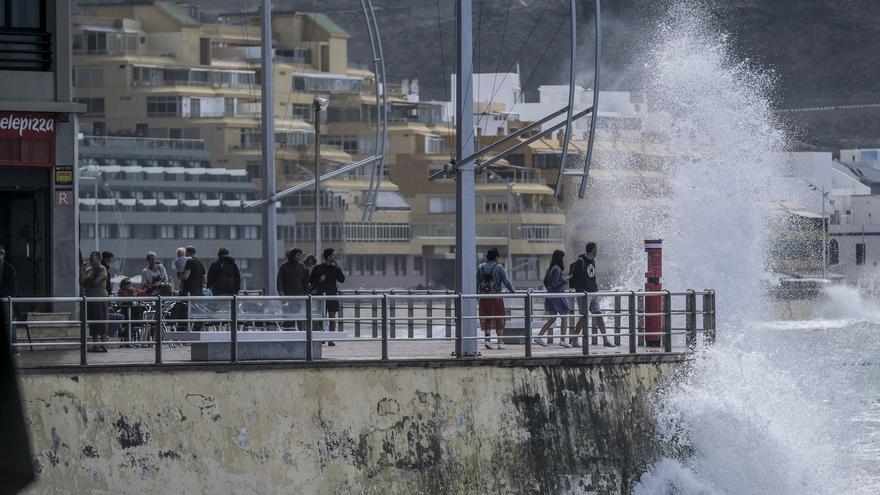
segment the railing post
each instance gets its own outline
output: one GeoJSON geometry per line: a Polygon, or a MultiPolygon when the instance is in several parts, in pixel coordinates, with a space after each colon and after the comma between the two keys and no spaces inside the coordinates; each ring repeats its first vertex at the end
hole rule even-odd
{"type": "MultiPolygon", "coordinates": [[[[361,336],[361,323],[360,319],[361,315],[361,299],[355,299],[354,313],[355,319],[355,324],[354,322],[355,330],[355,337],[358,338],[361,336]]],[[[357,288],[354,292],[356,296],[359,295],[359,291],[357,288]]]]}
{"type": "Polygon", "coordinates": [[[638,315],[637,322],[637,345],[644,346],[645,344],[645,338],[644,334],[645,326],[645,318],[644,314],[645,310],[645,296],[643,295],[638,297],[637,298],[637,311],[638,315]]]}
{"type": "Polygon", "coordinates": [[[715,341],[715,294],[713,290],[706,290],[703,296],[703,319],[704,341],[704,345],[709,346],[713,345],[715,341]]]}
{"type": "Polygon", "coordinates": [[[389,314],[388,299],[388,294],[382,294],[382,304],[381,313],[382,317],[381,326],[382,339],[381,346],[381,361],[388,361],[388,318],[389,314]]]}
{"type": "MultiPolygon", "coordinates": [[[[454,311],[455,300],[449,297],[444,298],[445,311],[444,315],[445,317],[444,321],[445,325],[445,338],[452,338],[453,319],[454,311]]],[[[448,296],[452,294],[448,289],[445,294],[448,296]]]]}
{"type": "Polygon", "coordinates": [[[463,295],[459,293],[455,301],[455,352],[456,358],[462,358],[462,333],[463,317],[462,313],[463,301],[463,295]]]}
{"type": "Polygon", "coordinates": [[[672,297],[670,292],[667,288],[663,297],[664,326],[663,331],[664,337],[664,351],[668,353],[672,351],[672,297]]]}
{"type": "Polygon", "coordinates": [[[615,294],[613,301],[613,310],[614,314],[613,319],[613,327],[614,339],[613,341],[615,345],[620,346],[620,340],[621,318],[621,294],[615,294]]]}
{"type": "MultiPolygon", "coordinates": [[[[378,331],[378,327],[379,323],[377,319],[378,317],[378,301],[374,296],[371,300],[371,307],[372,319],[371,317],[372,325],[372,338],[376,339],[379,335],[378,331]]],[[[375,296],[376,294],[376,289],[372,290],[372,295],[375,296]]]]}
{"type": "Polygon", "coordinates": [[[635,292],[630,292],[628,299],[628,307],[629,345],[629,354],[637,354],[637,316],[636,297],[635,292]]]}
{"type": "MultiPolygon", "coordinates": [[[[88,323],[87,314],[87,305],[86,298],[84,295],[80,300],[80,364],[83,366],[87,365],[87,327],[88,323]]],[[[15,331],[15,329],[10,325],[10,330],[15,331]]]]}
{"type": "Polygon", "coordinates": [[[407,334],[410,339],[414,338],[414,302],[412,296],[413,292],[411,289],[408,291],[409,297],[407,307],[408,320],[407,321],[407,334]]]}
{"type": "Polygon", "coordinates": [[[532,291],[530,290],[526,293],[524,319],[525,327],[524,331],[525,339],[525,357],[532,357],[532,303],[533,305],[532,291]]]}
{"type": "MultiPolygon", "coordinates": [[[[383,315],[383,322],[387,318],[389,313],[391,318],[390,325],[390,335],[392,339],[396,338],[396,299],[391,299],[390,305],[386,305],[386,311],[383,315]]],[[[394,291],[392,290],[388,292],[393,295],[394,291]]],[[[387,299],[387,297],[383,297],[383,299],[387,299]]]]}
{"type": "Polygon", "coordinates": [[[235,363],[238,361],[237,350],[237,329],[238,325],[237,306],[237,296],[233,295],[231,300],[230,317],[230,359],[231,363],[235,363]]]}
{"type": "Polygon", "coordinates": [[[162,364],[162,330],[163,320],[162,311],[163,307],[162,296],[157,296],[156,309],[156,331],[155,340],[156,344],[155,355],[155,364],[162,364]]]}
{"type": "Polygon", "coordinates": [[[687,313],[686,318],[686,345],[689,351],[693,351],[696,346],[696,321],[697,317],[696,312],[696,292],[693,290],[688,290],[686,296],[686,309],[687,313]]]}
{"type": "MultiPolygon", "coordinates": [[[[430,297],[425,300],[426,302],[426,338],[433,338],[433,324],[432,320],[433,314],[433,301],[430,297]]],[[[430,296],[432,294],[428,293],[426,294],[430,296]]]]}
{"type": "Polygon", "coordinates": [[[313,309],[313,304],[312,295],[308,294],[306,301],[306,314],[307,318],[306,335],[306,361],[310,363],[313,359],[313,315],[312,317],[313,309]]]}
{"type": "Polygon", "coordinates": [[[589,355],[589,350],[590,346],[593,342],[591,327],[592,321],[592,315],[589,309],[589,298],[588,293],[584,292],[582,296],[585,298],[586,316],[584,316],[584,324],[581,337],[582,353],[585,356],[589,355]]]}

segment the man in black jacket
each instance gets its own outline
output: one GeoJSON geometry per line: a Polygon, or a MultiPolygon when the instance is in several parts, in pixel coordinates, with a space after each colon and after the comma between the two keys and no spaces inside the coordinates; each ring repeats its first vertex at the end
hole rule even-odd
{"type": "MultiPolygon", "coordinates": [[[[338,294],[338,290],[337,283],[345,283],[345,278],[344,274],[338,265],[335,250],[331,248],[326,248],[323,253],[324,262],[322,264],[315,266],[312,270],[309,280],[310,287],[313,295],[334,295],[338,294]]],[[[338,300],[332,299],[326,299],[324,303],[327,317],[331,319],[329,323],[329,331],[332,332],[336,330],[336,322],[333,320],[339,312],[339,304],[338,300]]],[[[331,340],[327,345],[334,346],[335,344],[331,340]]]]}
{"type": "Polygon", "coordinates": [[[218,249],[218,259],[212,262],[208,270],[207,279],[207,287],[211,290],[213,295],[233,295],[238,293],[241,288],[241,278],[239,269],[234,259],[229,255],[229,251],[225,246],[218,249]]]}
{"type": "MultiPolygon", "coordinates": [[[[587,293],[577,298],[579,311],[582,316],[578,321],[573,335],[578,335],[585,331],[587,319],[591,314],[593,318],[593,325],[603,336],[603,345],[607,347],[615,347],[605,335],[606,331],[598,296],[589,294],[598,292],[598,285],[596,279],[595,259],[597,254],[597,245],[593,242],[588,242],[585,247],[585,253],[581,254],[575,262],[570,265],[570,285],[576,292],[587,293]]],[[[570,338],[570,345],[578,346],[577,338],[570,338]]],[[[563,340],[560,345],[566,346],[563,340]]]]}
{"type": "MultiPolygon", "coordinates": [[[[303,296],[308,294],[309,284],[309,270],[302,262],[302,251],[297,248],[293,248],[287,251],[286,256],[287,260],[279,266],[277,277],[277,289],[280,295],[287,296],[303,296]]],[[[294,301],[290,303],[294,309],[301,309],[303,301],[294,301]]],[[[296,323],[300,331],[305,331],[307,322],[300,321],[296,323]]]]}

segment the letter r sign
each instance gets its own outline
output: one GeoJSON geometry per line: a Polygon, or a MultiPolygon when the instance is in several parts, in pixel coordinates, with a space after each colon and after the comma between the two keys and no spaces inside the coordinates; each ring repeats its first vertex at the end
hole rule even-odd
{"type": "Polygon", "coordinates": [[[55,191],[55,199],[54,203],[55,207],[72,207],[75,201],[74,194],[73,190],[62,190],[60,191],[55,191]]]}

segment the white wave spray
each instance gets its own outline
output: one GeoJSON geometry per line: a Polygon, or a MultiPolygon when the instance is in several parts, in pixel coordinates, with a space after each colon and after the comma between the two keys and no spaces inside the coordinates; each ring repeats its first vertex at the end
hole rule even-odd
{"type": "MultiPolygon", "coordinates": [[[[668,183],[662,213],[640,218],[642,236],[647,224],[665,241],[664,283],[671,287],[704,287],[717,289],[718,345],[697,355],[685,378],[669,385],[657,395],[658,436],[670,451],[644,474],[634,491],[638,495],[673,494],[734,494],[875,493],[863,481],[856,483],[838,438],[840,433],[832,408],[809,393],[809,372],[797,367],[814,365],[808,355],[779,357],[779,337],[767,338],[767,330],[754,323],[766,310],[760,282],[766,275],[767,255],[774,214],[773,200],[785,195],[783,183],[776,179],[781,163],[778,153],[786,148],[785,134],[773,121],[768,95],[773,77],[731,57],[724,36],[715,31],[700,10],[687,5],[673,6],[661,29],[653,62],[647,68],[648,98],[661,109],[647,127],[660,130],[660,139],[675,148],[675,156],[662,165],[668,183]]],[[[636,280],[642,267],[636,263],[623,280],[636,280]]],[[[630,233],[633,229],[631,219],[620,228],[630,233]]]]}

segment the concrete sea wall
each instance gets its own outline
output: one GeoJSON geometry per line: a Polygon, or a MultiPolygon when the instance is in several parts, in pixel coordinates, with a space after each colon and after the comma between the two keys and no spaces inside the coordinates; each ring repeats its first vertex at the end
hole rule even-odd
{"type": "Polygon", "coordinates": [[[467,366],[427,363],[390,366],[363,365],[322,367],[251,365],[221,368],[118,369],[27,372],[21,379],[39,479],[30,493],[213,493],[381,494],[486,493],[626,493],[656,453],[650,410],[651,392],[682,364],[679,356],[651,358],[643,357],[611,362],[593,359],[538,362],[498,362],[467,366]]]}

